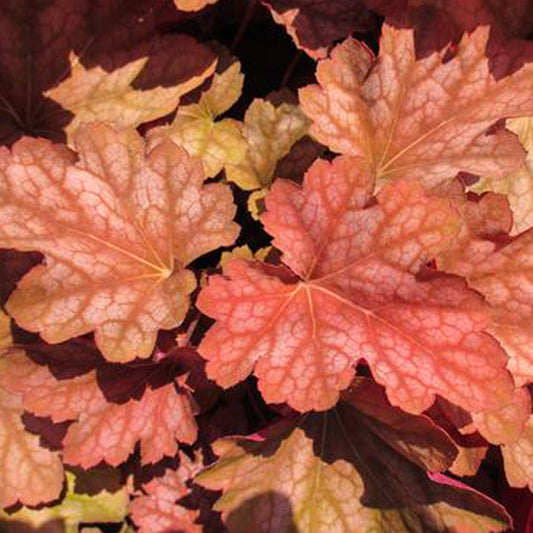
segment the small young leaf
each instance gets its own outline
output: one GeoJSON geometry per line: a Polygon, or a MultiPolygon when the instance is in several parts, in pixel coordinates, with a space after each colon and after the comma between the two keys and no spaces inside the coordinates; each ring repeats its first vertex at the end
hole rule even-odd
{"type": "Polygon", "coordinates": [[[243,189],[248,190],[269,186],[272,180],[277,163],[283,157],[288,154],[293,144],[307,133],[309,122],[298,106],[287,103],[283,103],[277,106],[266,100],[260,99],[255,99],[246,111],[244,119],[243,134],[247,144],[246,156],[240,164],[227,166],[226,173],[227,179],[234,182],[243,189]]]}
{"type": "Polygon", "coordinates": [[[200,101],[196,104],[179,106],[175,119],[170,126],[162,126],[149,131],[148,138],[151,146],[155,146],[165,138],[169,138],[177,144],[186,149],[189,154],[199,156],[202,160],[207,178],[218,174],[227,165],[240,163],[244,158],[246,151],[246,143],[242,135],[242,127],[238,121],[228,118],[218,121],[214,120],[229,109],[241,96],[244,77],[240,68],[240,63],[236,61],[221,73],[215,74],[210,88],[202,94],[200,101]]]}

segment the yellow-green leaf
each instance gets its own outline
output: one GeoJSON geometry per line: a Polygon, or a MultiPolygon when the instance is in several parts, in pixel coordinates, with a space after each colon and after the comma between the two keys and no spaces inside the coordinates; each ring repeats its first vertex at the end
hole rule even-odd
{"type": "Polygon", "coordinates": [[[67,491],[65,497],[56,505],[39,509],[22,508],[14,513],[10,514],[0,510],[0,519],[11,521],[21,521],[29,524],[36,528],[52,520],[60,520],[64,525],[64,533],[78,533],[80,523],[111,522],[122,522],[126,517],[128,510],[129,495],[124,487],[114,492],[103,490],[94,495],[76,493],[75,488],[76,478],[73,473],[67,471],[67,491]]]}
{"type": "Polygon", "coordinates": [[[288,154],[293,144],[307,133],[310,122],[301,111],[299,107],[288,103],[283,103],[277,107],[267,100],[255,99],[247,110],[244,119],[243,134],[248,146],[245,159],[240,165],[228,165],[226,172],[227,179],[234,182],[243,189],[250,190],[269,186],[273,177],[277,162],[283,157],[288,154]]]}
{"type": "Polygon", "coordinates": [[[227,164],[238,164],[243,160],[246,150],[246,144],[242,135],[242,126],[240,122],[228,118],[217,122],[216,118],[229,109],[241,96],[244,77],[241,71],[239,62],[235,62],[223,72],[215,74],[210,88],[202,94],[198,104],[184,105],[179,107],[174,121],[171,125],[159,127],[149,132],[149,138],[152,145],[158,144],[165,138],[169,138],[177,144],[186,149],[189,154],[199,156],[202,160],[207,177],[213,177],[221,171],[227,164]]]}
{"type": "Polygon", "coordinates": [[[425,470],[441,470],[450,466],[456,453],[455,447],[445,433],[434,425],[427,417],[410,415],[387,404],[382,392],[377,392],[374,384],[363,390],[357,389],[346,395],[336,408],[325,413],[310,413],[292,422],[286,420],[269,428],[259,438],[231,437],[217,441],[214,448],[220,460],[198,476],[195,481],[206,488],[223,491],[214,507],[221,512],[230,533],[248,533],[252,531],[267,533],[287,533],[297,531],[308,533],[476,533],[504,531],[510,520],[502,507],[465,486],[441,476],[429,477],[425,470]]]}

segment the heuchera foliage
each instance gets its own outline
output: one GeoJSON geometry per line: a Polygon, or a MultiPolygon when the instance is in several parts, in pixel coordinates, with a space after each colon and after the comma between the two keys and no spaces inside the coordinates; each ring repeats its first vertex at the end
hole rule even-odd
{"type": "Polygon", "coordinates": [[[483,533],[533,530],[533,420],[530,389],[533,377],[533,97],[533,3],[528,0],[329,0],[5,0],[0,10],[0,531],[191,533],[483,533]]]}

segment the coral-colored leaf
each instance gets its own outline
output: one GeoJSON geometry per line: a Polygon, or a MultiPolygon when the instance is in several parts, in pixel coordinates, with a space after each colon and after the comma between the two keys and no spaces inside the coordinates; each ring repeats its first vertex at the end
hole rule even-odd
{"type": "Polygon", "coordinates": [[[58,453],[45,449],[40,446],[38,437],[27,432],[24,427],[21,417],[24,411],[22,394],[11,390],[9,377],[4,370],[9,357],[23,358],[23,354],[15,350],[8,350],[0,355],[0,470],[2,474],[2,482],[0,486],[0,507],[8,507],[18,502],[32,506],[57,499],[61,493],[64,479],[63,466],[58,453]]]}
{"type": "Polygon", "coordinates": [[[58,380],[44,367],[31,362],[23,354],[19,353],[5,362],[4,374],[8,377],[12,390],[22,393],[24,409],[38,416],[49,417],[55,422],[75,420],[69,427],[63,443],[63,456],[66,463],[89,468],[103,461],[115,466],[125,461],[133,451],[136,443],[140,441],[142,463],[155,463],[165,456],[174,456],[178,448],[177,441],[191,444],[196,438],[196,427],[191,399],[186,391],[176,389],[173,383],[154,389],[147,388],[140,400],[133,399],[124,404],[115,404],[106,400],[98,385],[95,371],[70,379],[58,380]]]}
{"type": "Polygon", "coordinates": [[[518,168],[523,161],[523,152],[516,138],[505,130],[488,135],[486,130],[501,118],[523,116],[533,112],[533,64],[528,64],[517,72],[497,81],[490,75],[485,52],[489,28],[480,28],[470,35],[465,35],[452,59],[444,61],[446,51],[439,52],[417,62],[415,55],[412,30],[395,30],[385,24],[380,44],[380,54],[377,61],[363,44],[349,39],[332,51],[331,58],[318,62],[317,75],[319,84],[300,89],[302,110],[314,121],[310,133],[337,153],[363,156],[378,180],[408,176],[418,179],[431,188],[463,171],[492,178],[501,177],[518,168]]]}
{"type": "Polygon", "coordinates": [[[386,386],[390,402],[416,414],[431,406],[437,393],[473,412],[507,406],[512,399],[513,383],[505,367],[507,358],[494,339],[482,331],[488,325],[480,298],[459,278],[443,275],[420,281],[416,276],[422,265],[451,243],[459,228],[458,215],[447,200],[427,196],[416,182],[400,181],[383,188],[375,205],[370,204],[372,183],[358,158],[339,157],[332,163],[317,160],[305,177],[303,189],[289,181],[276,180],[267,198],[267,212],[262,219],[268,232],[274,236],[274,245],[283,252],[282,260],[300,277],[299,281],[285,267],[271,268],[236,260],[227,265],[226,276],[214,276],[198,298],[199,309],[217,320],[202,341],[198,352],[207,359],[207,375],[226,388],[254,372],[267,402],[287,402],[297,410],[326,409],[336,404],[339,390],[346,388],[353,378],[355,362],[366,358],[377,381],[386,386]]]}
{"type": "Polygon", "coordinates": [[[432,533],[454,532],[473,533],[503,531],[509,519],[500,506],[468,488],[436,483],[429,479],[424,469],[428,457],[439,458],[432,466],[449,467],[456,451],[448,436],[425,417],[409,415],[386,404],[370,387],[370,391],[356,390],[346,396],[333,411],[309,414],[293,423],[285,421],[267,429],[260,441],[242,437],[229,437],[216,442],[214,449],[221,459],[194,480],[207,488],[224,492],[214,507],[222,513],[230,533],[261,531],[268,533],[287,533],[291,531],[351,533],[358,531],[372,531],[432,533]]]}
{"type": "Polygon", "coordinates": [[[39,250],[46,255],[46,264],[38,266],[23,278],[7,303],[7,310],[23,328],[39,332],[49,342],[55,343],[95,330],[97,345],[108,360],[124,361],[150,356],[158,329],[176,327],[185,315],[189,301],[188,296],[196,284],[193,273],[183,268],[197,257],[222,245],[231,244],[237,235],[237,225],[231,222],[235,211],[229,189],[220,184],[203,185],[204,176],[199,162],[168,140],[146,154],[142,139],[133,129],[117,130],[102,124],[92,124],[80,129],[75,138],[80,161],[75,164],[47,141],[25,138],[17,143],[9,155],[6,150],[0,154],[6,161],[4,172],[0,174],[0,245],[25,250],[39,250]]]}
{"type": "Polygon", "coordinates": [[[0,143],[12,143],[20,134],[29,133],[63,140],[65,127],[70,133],[80,122],[96,120],[114,121],[121,126],[136,126],[141,122],[163,116],[175,108],[181,95],[199,85],[214,69],[214,54],[191,37],[180,35],[159,35],[156,28],[158,11],[166,4],[173,10],[171,0],[160,1],[156,10],[153,0],[119,0],[112,2],[105,0],[56,0],[41,3],[30,0],[8,0],[3,3],[0,18],[0,92],[3,104],[0,110],[0,143]]]}
{"type": "Polygon", "coordinates": [[[179,531],[185,533],[201,533],[203,530],[200,525],[194,523],[198,516],[198,512],[184,507],[175,502],[189,493],[189,488],[184,484],[196,474],[201,465],[194,464],[185,454],[179,453],[180,465],[178,470],[167,470],[162,477],[156,478],[143,486],[144,494],[134,499],[130,506],[131,518],[139,528],[139,533],[166,533],[170,531],[179,531]]]}
{"type": "Polygon", "coordinates": [[[179,145],[185,148],[189,154],[199,156],[202,160],[207,178],[217,175],[226,165],[241,163],[244,159],[247,146],[242,134],[242,127],[238,121],[228,118],[218,121],[214,120],[226,111],[238,100],[241,95],[244,78],[241,72],[240,63],[236,61],[221,73],[215,74],[209,89],[201,95],[199,102],[194,104],[179,106],[176,116],[171,125],[158,127],[150,131],[148,135],[150,146],[155,146],[165,138],[169,138],[179,145]]]}
{"type": "Polygon", "coordinates": [[[376,19],[361,0],[330,0],[326,2],[319,0],[262,0],[263,4],[269,8],[275,21],[286,26],[287,31],[293,39],[297,47],[302,49],[314,58],[324,57],[328,48],[333,42],[346,37],[356,31],[366,31],[374,26],[376,19]]]}
{"type": "Polygon", "coordinates": [[[533,330],[530,325],[533,318],[533,228],[509,240],[501,242],[501,230],[509,229],[508,220],[496,225],[486,215],[487,204],[494,206],[499,196],[490,194],[482,198],[488,202],[469,202],[461,208],[466,225],[455,245],[441,255],[438,262],[442,269],[464,276],[470,285],[484,296],[490,307],[491,316],[490,331],[503,345],[510,357],[508,368],[520,385],[533,381],[533,330]]]}

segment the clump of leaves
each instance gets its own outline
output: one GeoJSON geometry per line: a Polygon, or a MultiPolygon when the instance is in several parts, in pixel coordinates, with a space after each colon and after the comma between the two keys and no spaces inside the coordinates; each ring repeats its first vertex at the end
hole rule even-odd
{"type": "Polygon", "coordinates": [[[50,530],[63,532],[348,533],[359,531],[436,533],[527,532],[529,525],[508,498],[509,486],[527,498],[533,487],[533,420],[529,385],[533,382],[533,180],[532,176],[533,54],[526,14],[533,15],[531,2],[484,1],[453,2],[382,0],[263,0],[146,0],[103,2],[55,0],[43,3],[8,1],[0,18],[0,304],[0,531],[50,530]]]}

